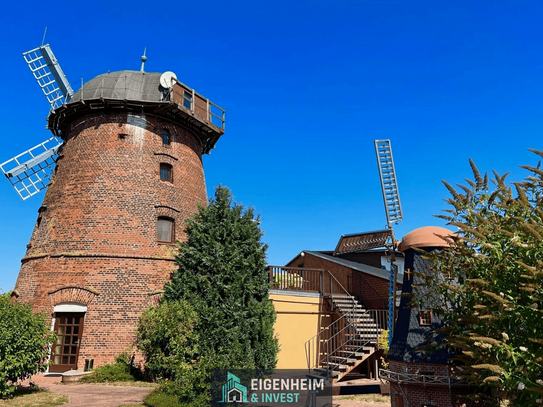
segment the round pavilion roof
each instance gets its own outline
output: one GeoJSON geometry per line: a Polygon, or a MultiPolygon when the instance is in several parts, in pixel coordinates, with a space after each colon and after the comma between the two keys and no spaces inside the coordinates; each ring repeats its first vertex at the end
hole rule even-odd
{"type": "Polygon", "coordinates": [[[444,227],[426,226],[413,230],[403,237],[398,249],[403,252],[411,248],[420,247],[447,247],[450,245],[439,236],[453,236],[457,235],[444,227]]]}

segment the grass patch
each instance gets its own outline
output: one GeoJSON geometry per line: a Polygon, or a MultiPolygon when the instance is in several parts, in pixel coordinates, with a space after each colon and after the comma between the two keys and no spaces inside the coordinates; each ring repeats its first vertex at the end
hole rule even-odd
{"type": "Polygon", "coordinates": [[[339,400],[349,400],[362,402],[385,403],[390,404],[391,400],[389,395],[384,396],[379,394],[360,394],[358,395],[353,395],[334,397],[334,399],[339,400]]]}
{"type": "Polygon", "coordinates": [[[174,395],[164,393],[160,389],[156,389],[144,397],[144,405],[152,407],[183,407],[179,402],[178,397],[174,395]]]}
{"type": "Polygon", "coordinates": [[[0,399],[0,406],[5,407],[51,407],[60,406],[69,403],[69,397],[45,391],[29,390],[25,389],[23,390],[17,390],[13,398],[4,400],[0,399]]]}

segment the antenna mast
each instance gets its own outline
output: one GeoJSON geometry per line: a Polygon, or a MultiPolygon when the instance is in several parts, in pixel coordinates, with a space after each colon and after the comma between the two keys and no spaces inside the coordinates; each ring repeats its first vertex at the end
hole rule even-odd
{"type": "Polygon", "coordinates": [[[394,329],[394,321],[396,310],[397,272],[397,268],[394,264],[396,248],[396,241],[394,235],[393,223],[397,223],[403,219],[402,211],[392,153],[390,140],[374,140],[375,148],[380,177],[388,228],[390,232],[391,242],[387,245],[391,250],[390,262],[391,268],[390,272],[389,293],[389,319],[388,323],[390,332],[389,339],[389,344],[392,338],[394,329]]]}
{"type": "Polygon", "coordinates": [[[142,62],[140,71],[143,72],[144,72],[144,67],[146,60],[147,62],[146,52],[146,48],[145,46],[143,56],[141,56],[141,60],[142,62]]]}

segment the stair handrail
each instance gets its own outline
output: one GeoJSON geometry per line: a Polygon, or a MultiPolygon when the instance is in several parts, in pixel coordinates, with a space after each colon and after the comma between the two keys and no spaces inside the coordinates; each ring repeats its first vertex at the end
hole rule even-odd
{"type": "MultiPolygon", "coordinates": [[[[347,315],[343,314],[347,317],[347,320],[351,320],[354,319],[354,310],[356,306],[358,303],[354,296],[348,292],[333,274],[328,270],[326,270],[330,277],[330,299],[331,297],[333,302],[333,297],[334,297],[332,288],[333,284],[333,280],[339,286],[346,296],[346,298],[350,299],[352,303],[352,307],[351,314],[347,313],[347,315]]],[[[323,292],[324,290],[324,285],[323,287],[323,292]]]]}
{"type": "Polygon", "coordinates": [[[346,320],[344,316],[341,317],[329,325],[322,329],[315,335],[305,342],[305,350],[308,369],[310,371],[315,368],[319,367],[320,363],[320,349],[317,349],[313,357],[318,356],[315,358],[316,364],[312,364],[312,359],[311,350],[314,346],[316,348],[321,342],[325,343],[321,337],[323,337],[325,332],[329,332],[334,330],[337,327],[335,326],[340,324],[346,320]]]}
{"type": "MultiPolygon", "coordinates": [[[[349,345],[349,342],[354,343],[354,341],[361,341],[360,335],[356,330],[356,320],[347,325],[342,329],[333,335],[325,342],[326,352],[326,362],[329,367],[330,358],[336,354],[336,352],[348,345],[349,345]],[[349,340],[344,340],[342,343],[341,339],[346,337],[345,333],[349,331],[353,332],[353,337],[349,340]],[[337,337],[340,343],[335,343],[337,337]]],[[[348,360],[350,355],[354,354],[367,345],[372,341],[372,339],[376,340],[379,335],[377,333],[374,338],[367,339],[365,342],[353,350],[342,359],[341,358],[338,364],[339,365],[348,360]]],[[[364,316],[369,315],[372,320],[368,310],[364,310],[366,311],[361,315],[364,316]]]]}

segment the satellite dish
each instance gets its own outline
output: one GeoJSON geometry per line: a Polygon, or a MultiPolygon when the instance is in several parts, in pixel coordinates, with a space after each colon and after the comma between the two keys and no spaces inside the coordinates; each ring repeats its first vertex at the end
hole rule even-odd
{"type": "Polygon", "coordinates": [[[177,80],[177,77],[174,72],[168,71],[162,74],[160,78],[160,84],[163,88],[168,89],[172,87],[174,83],[175,80],[177,80]]]}

